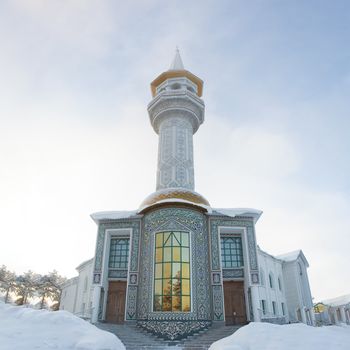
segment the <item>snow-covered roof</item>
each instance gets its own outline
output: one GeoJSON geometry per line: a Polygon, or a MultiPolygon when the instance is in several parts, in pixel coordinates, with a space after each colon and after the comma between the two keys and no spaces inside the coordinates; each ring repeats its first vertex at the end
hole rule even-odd
{"type": "Polygon", "coordinates": [[[89,264],[92,263],[94,258],[93,258],[86,260],[80,264],[76,267],[76,271],[77,269],[78,271],[82,269],[84,266],[89,264]]]}
{"type": "Polygon", "coordinates": [[[286,262],[291,262],[296,261],[300,256],[305,263],[308,268],[309,266],[309,264],[305,256],[302,251],[303,250],[296,250],[285,254],[277,255],[276,258],[280,259],[286,262]]]}
{"type": "Polygon", "coordinates": [[[350,294],[346,294],[348,295],[345,295],[331,299],[326,300],[322,301],[323,304],[331,306],[338,306],[343,305],[350,304],[350,294]]]}
{"type": "Polygon", "coordinates": [[[112,220],[130,218],[137,215],[137,211],[135,210],[133,211],[109,211],[97,212],[90,215],[93,220],[97,223],[102,220],[112,220]]]}
{"type": "Polygon", "coordinates": [[[299,256],[301,252],[301,250],[296,250],[291,252],[275,256],[278,258],[287,262],[292,261],[296,261],[299,256]]]}
{"type": "Polygon", "coordinates": [[[254,222],[256,222],[260,217],[263,212],[263,211],[251,208],[213,208],[212,210],[212,214],[217,215],[219,214],[231,217],[242,216],[249,216],[254,218],[254,222]]]}

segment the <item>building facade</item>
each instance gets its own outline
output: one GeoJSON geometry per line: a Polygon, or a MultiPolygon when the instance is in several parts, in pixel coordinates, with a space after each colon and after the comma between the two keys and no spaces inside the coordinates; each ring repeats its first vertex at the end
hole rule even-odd
{"type": "Polygon", "coordinates": [[[297,320],[295,308],[302,310],[309,307],[302,295],[297,294],[293,303],[288,300],[287,288],[296,288],[292,278],[285,280],[287,263],[283,258],[275,258],[261,251],[257,246],[255,224],[263,212],[255,209],[216,209],[211,207],[207,199],[195,191],[193,156],[193,135],[204,121],[204,103],[202,99],[203,81],[184,68],[178,50],[169,70],[159,75],[151,84],[152,100],[147,107],[152,127],[159,137],[156,191],[148,196],[134,212],[116,211],[95,213],[91,215],[98,227],[95,257],[90,262],[92,271],[91,296],[91,322],[103,321],[119,323],[134,322],[149,331],[169,339],[179,339],[192,333],[208,327],[213,323],[244,324],[248,322],[265,320],[271,322],[282,323],[297,320]]]}

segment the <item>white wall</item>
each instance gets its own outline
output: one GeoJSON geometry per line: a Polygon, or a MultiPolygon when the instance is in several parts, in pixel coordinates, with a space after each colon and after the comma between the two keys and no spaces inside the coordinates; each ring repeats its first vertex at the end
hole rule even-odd
{"type": "Polygon", "coordinates": [[[283,267],[283,275],[286,288],[286,296],[288,305],[290,321],[292,322],[296,322],[300,321],[309,324],[314,324],[313,303],[307,273],[307,263],[299,256],[296,260],[284,262],[283,267]]]}
{"type": "Polygon", "coordinates": [[[79,274],[78,284],[77,289],[77,298],[76,305],[74,313],[81,317],[85,317],[89,318],[91,316],[92,298],[92,291],[93,259],[91,259],[83,263],[77,267],[79,274]]]}
{"type": "Polygon", "coordinates": [[[84,262],[76,268],[79,274],[79,275],[67,281],[63,288],[61,298],[60,309],[65,310],[71,312],[79,317],[90,318],[91,314],[92,296],[92,288],[93,266],[93,259],[84,262]]]}
{"type": "Polygon", "coordinates": [[[76,299],[76,295],[78,283],[78,277],[75,277],[68,280],[63,287],[61,297],[60,306],[60,310],[65,310],[74,313],[75,303],[76,299]]]}
{"type": "Polygon", "coordinates": [[[260,273],[260,286],[258,287],[259,295],[259,301],[264,300],[266,301],[267,309],[264,316],[261,306],[260,309],[261,319],[280,319],[285,318],[285,322],[289,322],[288,308],[285,295],[286,287],[283,278],[282,261],[268,254],[260,249],[258,249],[258,258],[260,273]],[[276,303],[276,314],[273,313],[272,301],[276,303]],[[272,288],[270,287],[269,278],[270,273],[271,274],[273,283],[272,288]],[[282,309],[282,302],[284,305],[284,316],[282,309]],[[281,289],[279,286],[278,279],[280,279],[281,289]]]}

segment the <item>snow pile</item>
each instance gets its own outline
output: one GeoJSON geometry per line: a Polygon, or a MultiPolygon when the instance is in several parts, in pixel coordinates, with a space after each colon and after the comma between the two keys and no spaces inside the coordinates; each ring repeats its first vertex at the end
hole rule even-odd
{"type": "Polygon", "coordinates": [[[297,350],[350,350],[350,326],[345,325],[341,326],[313,327],[303,324],[277,325],[266,323],[252,323],[241,328],[233,334],[216,342],[211,345],[210,350],[297,350]]]}
{"type": "Polygon", "coordinates": [[[0,346],[1,350],[22,350],[43,349],[47,350],[51,349],[64,350],[125,350],[125,347],[117,337],[111,333],[103,331],[99,329],[87,322],[65,311],[58,311],[36,310],[28,308],[8,305],[0,302],[0,346]]]}

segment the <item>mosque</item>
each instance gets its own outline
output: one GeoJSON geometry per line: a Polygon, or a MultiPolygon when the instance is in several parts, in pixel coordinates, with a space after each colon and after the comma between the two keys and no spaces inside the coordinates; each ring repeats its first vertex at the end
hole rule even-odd
{"type": "Polygon", "coordinates": [[[178,49],[170,68],[151,82],[152,99],[148,106],[150,122],[159,139],[156,191],[144,199],[137,210],[100,212],[90,215],[98,227],[95,256],[77,267],[79,275],[67,281],[62,292],[61,307],[93,322],[125,323],[133,322],[148,331],[167,339],[179,339],[215,324],[245,324],[252,321],[261,321],[277,323],[302,322],[310,325],[314,324],[313,306],[307,272],[308,262],[301,250],[275,257],[261,250],[257,244],[255,226],[263,211],[252,209],[213,209],[207,199],[195,191],[193,155],[193,135],[204,121],[203,81],[184,67],[178,49]]]}

